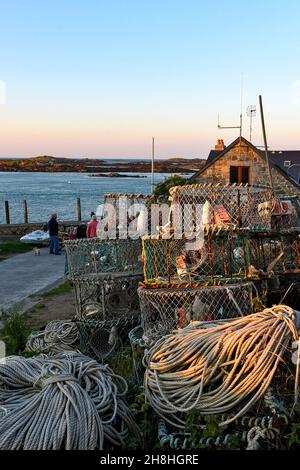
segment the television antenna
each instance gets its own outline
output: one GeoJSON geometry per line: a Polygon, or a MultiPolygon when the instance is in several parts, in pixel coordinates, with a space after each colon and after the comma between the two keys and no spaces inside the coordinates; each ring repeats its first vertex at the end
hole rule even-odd
{"type": "Polygon", "coordinates": [[[251,143],[252,137],[252,120],[256,115],[256,106],[254,105],[249,105],[247,108],[247,116],[250,117],[250,136],[249,140],[251,143]]]}

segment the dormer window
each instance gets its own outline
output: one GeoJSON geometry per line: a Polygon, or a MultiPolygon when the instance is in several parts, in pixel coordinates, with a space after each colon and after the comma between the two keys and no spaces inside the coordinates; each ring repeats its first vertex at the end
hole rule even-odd
{"type": "Polygon", "coordinates": [[[249,174],[249,167],[245,166],[230,166],[230,184],[237,183],[239,184],[244,183],[242,184],[250,183],[249,174]]]}

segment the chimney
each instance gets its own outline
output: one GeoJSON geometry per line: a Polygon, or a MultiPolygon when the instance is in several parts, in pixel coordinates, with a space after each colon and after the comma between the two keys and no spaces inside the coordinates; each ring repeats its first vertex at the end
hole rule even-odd
{"type": "Polygon", "coordinates": [[[225,149],[225,145],[223,139],[217,139],[217,142],[215,146],[215,150],[222,151],[225,149]]]}

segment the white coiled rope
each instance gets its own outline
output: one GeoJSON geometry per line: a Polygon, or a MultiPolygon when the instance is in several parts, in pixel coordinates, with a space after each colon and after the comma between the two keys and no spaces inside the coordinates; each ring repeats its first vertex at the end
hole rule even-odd
{"type": "Polygon", "coordinates": [[[120,446],[124,447],[126,437],[131,434],[138,438],[138,429],[124,400],[127,389],[126,381],[122,377],[115,375],[111,369],[79,353],[63,353],[52,356],[41,355],[34,358],[26,358],[15,356],[8,357],[5,363],[0,365],[0,450],[42,450],[75,449],[84,450],[103,449],[105,445],[111,447],[120,446]]]}
{"type": "MultiPolygon", "coordinates": [[[[197,327],[188,327],[178,332],[161,338],[148,352],[145,358],[147,369],[145,375],[145,391],[150,403],[156,412],[168,422],[180,428],[185,428],[185,413],[193,410],[202,415],[221,414],[230,410],[235,413],[219,425],[226,425],[243,415],[260,399],[264,396],[276,372],[277,367],[291,341],[298,340],[299,313],[286,306],[280,305],[252,315],[234,319],[210,322],[199,322],[197,327]]],[[[295,401],[298,396],[299,364],[298,359],[295,376],[295,401]]]]}
{"type": "Polygon", "coordinates": [[[74,322],[67,320],[56,320],[48,323],[44,330],[31,333],[28,339],[26,347],[28,351],[37,352],[57,352],[68,351],[78,349],[79,345],[79,333],[76,325],[74,322]]]}

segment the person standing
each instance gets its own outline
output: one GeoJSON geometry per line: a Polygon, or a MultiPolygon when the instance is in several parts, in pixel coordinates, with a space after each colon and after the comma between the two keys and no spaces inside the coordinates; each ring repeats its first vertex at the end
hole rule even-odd
{"type": "Polygon", "coordinates": [[[96,232],[98,221],[97,223],[97,218],[95,214],[93,214],[90,222],[88,223],[87,228],[87,238],[94,238],[97,236],[96,232]]]}
{"type": "Polygon", "coordinates": [[[58,230],[57,213],[53,212],[51,218],[48,223],[49,232],[50,240],[50,254],[61,255],[60,250],[58,234],[58,230]]]}

